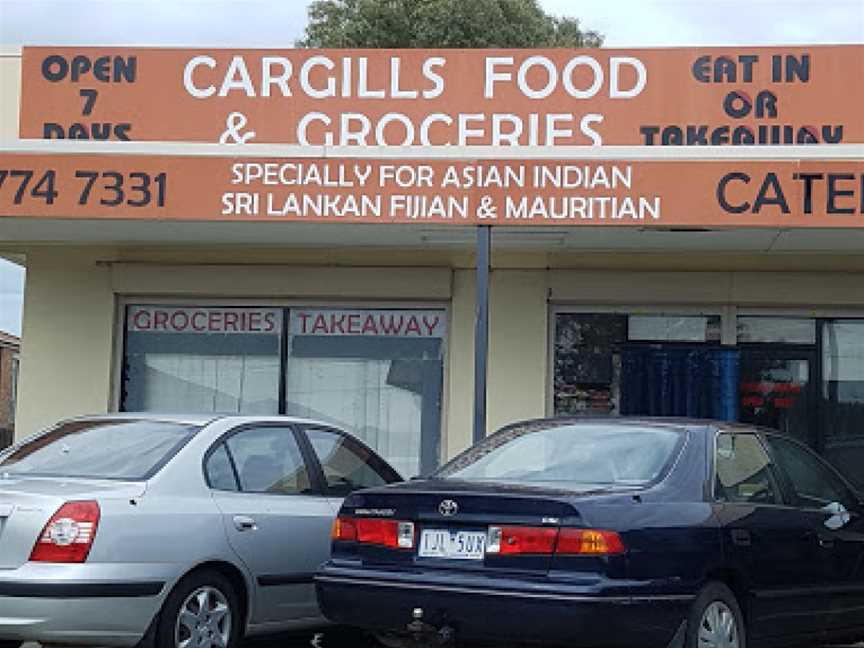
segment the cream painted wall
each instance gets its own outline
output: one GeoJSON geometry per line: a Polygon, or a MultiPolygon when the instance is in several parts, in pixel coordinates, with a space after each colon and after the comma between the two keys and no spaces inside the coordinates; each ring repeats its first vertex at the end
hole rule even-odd
{"type": "Polygon", "coordinates": [[[26,436],[62,418],[90,413],[104,413],[109,403],[113,342],[114,300],[110,288],[110,268],[94,264],[92,257],[56,249],[28,253],[25,293],[21,362],[16,419],[16,437],[26,436]]]}
{"type": "Polygon", "coordinates": [[[388,300],[449,300],[451,292],[451,270],[447,268],[367,267],[324,267],[281,265],[177,265],[110,263],[111,287],[114,292],[123,295],[170,296],[203,296],[268,299],[273,298],[388,300]]]}
{"type": "Polygon", "coordinates": [[[493,431],[506,424],[521,419],[541,417],[545,414],[547,371],[547,274],[545,270],[524,271],[492,270],[490,286],[490,313],[489,366],[487,400],[487,431],[493,431]]]}
{"type": "Polygon", "coordinates": [[[446,370],[445,401],[445,410],[446,432],[443,437],[444,458],[451,458],[472,444],[473,421],[474,351],[475,313],[476,313],[474,272],[467,270],[455,270],[453,274],[453,284],[451,308],[451,325],[448,343],[448,365],[446,370]]]}
{"type": "Polygon", "coordinates": [[[17,139],[18,133],[21,63],[20,51],[16,48],[7,50],[0,48],[0,142],[17,139]]]}
{"type": "Polygon", "coordinates": [[[855,307],[864,308],[864,272],[799,272],[661,272],[634,270],[624,271],[601,271],[593,270],[552,270],[549,274],[549,299],[555,303],[648,305],[703,304],[774,308],[822,309],[855,307]]]}

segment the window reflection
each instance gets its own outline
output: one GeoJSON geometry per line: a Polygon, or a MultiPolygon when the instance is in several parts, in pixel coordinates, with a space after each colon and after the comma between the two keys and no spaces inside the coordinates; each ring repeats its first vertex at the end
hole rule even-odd
{"type": "Polygon", "coordinates": [[[812,345],[816,343],[816,320],[811,318],[796,318],[765,316],[742,316],[737,318],[738,341],[742,343],[775,343],[812,345]]]}
{"type": "Polygon", "coordinates": [[[130,306],[127,313],[127,336],[124,372],[124,396],[122,406],[125,411],[198,412],[261,414],[278,413],[280,358],[281,311],[274,309],[249,308],[130,306]]]}
{"type": "Polygon", "coordinates": [[[864,393],[864,320],[834,320],[823,323],[822,354],[823,367],[822,394],[824,402],[822,421],[825,456],[843,471],[859,489],[864,490],[864,393]]]}
{"type": "Polygon", "coordinates": [[[666,416],[684,416],[733,420],[737,411],[737,356],[735,351],[719,347],[721,317],[696,315],[637,315],[560,313],[556,318],[554,370],[554,402],[556,415],[591,414],[666,416]]]}
{"type": "Polygon", "coordinates": [[[438,465],[439,456],[441,391],[443,382],[443,339],[446,319],[444,310],[421,310],[294,309],[290,314],[290,333],[286,371],[286,413],[331,423],[356,435],[390,463],[401,475],[408,477],[429,472],[438,465]]]}

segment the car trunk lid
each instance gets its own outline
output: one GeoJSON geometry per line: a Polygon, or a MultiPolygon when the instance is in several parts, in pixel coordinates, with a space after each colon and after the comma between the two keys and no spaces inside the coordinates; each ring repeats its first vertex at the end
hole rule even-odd
{"type": "Polygon", "coordinates": [[[490,527],[502,528],[511,527],[538,529],[538,536],[555,533],[562,526],[583,527],[581,512],[572,503],[573,492],[550,489],[530,488],[509,485],[443,480],[427,480],[355,495],[346,500],[343,515],[389,519],[411,522],[415,525],[415,546],[411,551],[391,550],[378,546],[362,544],[359,550],[361,559],[369,563],[448,568],[464,570],[548,572],[552,559],[552,551],[520,554],[490,553],[485,545],[490,527]],[[460,557],[444,556],[441,545],[448,538],[466,550],[460,557]],[[478,552],[477,542],[484,543],[478,552]]]}
{"type": "Polygon", "coordinates": [[[40,534],[53,515],[66,501],[97,500],[109,498],[138,498],[145,492],[145,484],[137,482],[115,482],[104,480],[22,477],[11,475],[0,475],[0,570],[15,569],[27,561],[40,534]]]}

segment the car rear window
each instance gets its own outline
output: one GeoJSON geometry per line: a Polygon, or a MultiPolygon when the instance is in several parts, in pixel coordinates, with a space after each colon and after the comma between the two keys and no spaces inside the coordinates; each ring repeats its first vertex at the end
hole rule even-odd
{"type": "Polygon", "coordinates": [[[97,421],[76,421],[63,424],[0,455],[0,474],[126,480],[133,481],[147,479],[157,472],[198,430],[197,426],[168,422],[137,420],[101,420],[97,421]]]}
{"type": "Polygon", "coordinates": [[[670,428],[624,424],[613,425],[598,423],[535,423],[503,430],[470,449],[439,470],[434,477],[472,481],[488,481],[579,490],[594,488],[646,485],[660,479],[677,454],[684,437],[681,431],[670,428]]]}

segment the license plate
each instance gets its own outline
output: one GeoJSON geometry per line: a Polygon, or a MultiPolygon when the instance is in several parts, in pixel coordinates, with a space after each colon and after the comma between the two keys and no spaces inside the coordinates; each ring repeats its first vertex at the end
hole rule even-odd
{"type": "Polygon", "coordinates": [[[419,557],[430,558],[437,558],[463,560],[480,560],[484,559],[487,534],[484,532],[456,531],[433,529],[422,530],[418,552],[419,557]]]}

